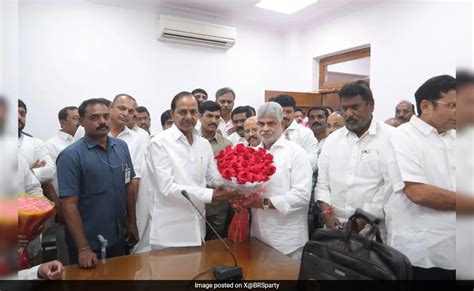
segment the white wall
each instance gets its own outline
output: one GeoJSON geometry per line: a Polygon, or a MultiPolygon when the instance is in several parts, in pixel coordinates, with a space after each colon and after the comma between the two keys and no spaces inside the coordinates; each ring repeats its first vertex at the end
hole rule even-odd
{"type": "Polygon", "coordinates": [[[52,136],[57,128],[56,114],[65,105],[77,105],[86,98],[99,97],[113,98],[118,93],[125,92],[135,96],[140,104],[148,107],[152,115],[154,129],[160,130],[159,117],[162,111],[168,108],[172,96],[179,91],[203,87],[212,96],[219,87],[228,86],[235,88],[238,105],[248,104],[256,107],[263,102],[264,90],[312,91],[317,89],[318,72],[314,58],[350,48],[371,44],[371,84],[376,100],[376,118],[383,119],[393,115],[395,104],[401,99],[413,99],[413,93],[424,80],[438,74],[455,74],[456,60],[470,60],[472,53],[472,7],[470,2],[443,3],[437,2],[385,1],[378,5],[365,8],[323,24],[309,24],[305,30],[291,27],[280,33],[250,24],[237,24],[238,34],[237,45],[228,51],[160,42],[156,40],[156,12],[136,11],[79,1],[67,4],[62,1],[50,1],[46,4],[41,1],[21,2],[19,12],[20,72],[20,95],[29,107],[26,131],[42,139],[52,136]]]}
{"type": "Polygon", "coordinates": [[[18,86],[18,8],[18,2],[15,0],[2,0],[0,7],[0,93],[5,95],[7,98],[9,111],[6,126],[6,132],[16,135],[17,131],[17,113],[16,109],[19,89],[18,86]]]}
{"type": "Polygon", "coordinates": [[[279,88],[279,81],[284,77],[279,71],[283,57],[280,45],[280,36],[272,31],[237,27],[237,44],[229,51],[161,42],[156,39],[156,14],[152,12],[142,12],[84,2],[72,4],[23,2],[20,6],[20,48],[21,94],[29,109],[26,131],[44,140],[55,134],[57,127],[57,112],[66,105],[77,105],[86,98],[98,97],[113,98],[116,94],[124,92],[136,97],[140,105],[148,107],[152,116],[152,126],[156,131],[161,129],[159,118],[162,112],[169,108],[172,97],[178,92],[199,87],[205,88],[213,100],[214,93],[220,87],[231,86],[237,94],[237,105],[248,105],[256,106],[263,103],[264,89],[279,88]]]}
{"type": "Polygon", "coordinates": [[[393,115],[396,103],[401,99],[414,100],[413,93],[426,79],[439,74],[455,74],[457,59],[461,56],[469,61],[472,54],[472,4],[459,2],[451,3],[430,2],[391,1],[364,9],[334,20],[321,26],[311,27],[304,31],[289,32],[285,37],[286,47],[284,54],[290,58],[286,60],[287,69],[292,72],[299,72],[298,78],[293,78],[288,82],[289,89],[300,91],[317,90],[318,70],[312,59],[321,56],[363,45],[370,44],[371,50],[371,85],[376,103],[375,117],[384,120],[393,115]]]}

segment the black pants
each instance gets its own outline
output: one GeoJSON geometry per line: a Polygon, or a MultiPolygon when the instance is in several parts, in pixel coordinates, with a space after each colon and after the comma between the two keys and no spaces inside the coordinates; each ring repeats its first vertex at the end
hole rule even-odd
{"type": "Polygon", "coordinates": [[[428,268],[414,267],[413,265],[412,269],[413,275],[413,280],[455,280],[456,271],[454,270],[448,270],[440,268],[435,267],[433,268],[428,268]]]}
{"type": "MultiPolygon", "coordinates": [[[[113,246],[106,248],[106,258],[109,258],[121,256],[125,255],[125,248],[123,240],[120,241],[120,242],[113,246]]],[[[77,249],[74,244],[74,247],[70,247],[68,244],[68,248],[69,258],[70,264],[78,264],[78,254],[77,249]]],[[[93,250],[96,254],[98,259],[101,259],[101,253],[100,249],[98,250],[93,250]]]]}

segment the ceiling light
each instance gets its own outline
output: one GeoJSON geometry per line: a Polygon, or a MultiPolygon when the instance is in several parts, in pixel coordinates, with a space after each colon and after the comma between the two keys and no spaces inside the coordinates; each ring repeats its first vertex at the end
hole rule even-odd
{"type": "Polygon", "coordinates": [[[287,14],[291,14],[308,6],[317,2],[319,1],[317,0],[262,0],[254,6],[258,7],[287,14]]]}

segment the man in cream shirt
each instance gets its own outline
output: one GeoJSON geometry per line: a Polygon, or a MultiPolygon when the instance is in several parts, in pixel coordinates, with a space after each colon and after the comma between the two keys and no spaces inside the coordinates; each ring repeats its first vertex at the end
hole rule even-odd
{"type": "Polygon", "coordinates": [[[206,233],[205,223],[186,198],[182,194],[182,190],[186,190],[190,198],[205,216],[205,203],[216,202],[226,202],[232,199],[241,197],[238,192],[218,186],[220,179],[211,146],[207,140],[203,138],[195,128],[199,114],[197,100],[188,92],[180,92],[173,99],[171,105],[171,113],[174,123],[172,127],[152,139],[147,149],[146,160],[147,174],[146,178],[149,184],[149,195],[153,198],[151,214],[150,235],[150,244],[152,249],[158,249],[172,247],[199,246],[204,240],[206,233]],[[215,189],[206,188],[206,185],[217,186],[215,189]]]}
{"type": "Polygon", "coordinates": [[[307,216],[310,197],[312,170],[306,153],[303,148],[291,141],[287,140],[283,134],[283,128],[281,122],[283,118],[283,111],[280,105],[274,102],[268,102],[258,108],[257,114],[259,131],[265,149],[273,155],[276,172],[271,177],[266,190],[260,198],[254,200],[250,205],[252,209],[252,218],[251,235],[259,239],[295,260],[300,261],[304,244],[308,241],[308,231],[307,216]]]}
{"type": "Polygon", "coordinates": [[[454,280],[456,271],[456,176],[455,153],[456,101],[456,81],[452,76],[442,75],[427,80],[415,93],[418,117],[413,115],[409,121],[397,128],[391,140],[396,152],[397,159],[404,184],[399,187],[395,187],[396,192],[391,198],[386,208],[389,234],[388,244],[402,252],[409,258],[413,268],[413,278],[417,280],[439,279],[444,280],[454,280]]]}
{"type": "MultiPolygon", "coordinates": [[[[374,102],[371,90],[365,82],[359,81],[347,84],[340,90],[339,94],[346,124],[345,128],[339,129],[327,137],[319,159],[318,174],[318,179],[315,191],[315,198],[321,209],[324,222],[327,228],[340,228],[354,212],[357,208],[361,208],[384,220],[384,203],[393,192],[391,181],[392,176],[396,177],[398,172],[395,155],[390,145],[390,137],[394,129],[386,124],[376,121],[373,116],[374,102]]],[[[381,225],[382,235],[386,236],[385,226],[381,225]]],[[[364,227],[364,221],[360,221],[359,229],[364,227]]]]}

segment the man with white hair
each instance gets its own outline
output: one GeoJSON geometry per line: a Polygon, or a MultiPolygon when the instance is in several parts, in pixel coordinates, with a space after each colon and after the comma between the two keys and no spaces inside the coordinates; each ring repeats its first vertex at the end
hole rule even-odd
{"type": "Polygon", "coordinates": [[[307,220],[308,206],[310,197],[312,170],[307,153],[304,149],[295,143],[285,138],[282,125],[283,115],[283,109],[277,102],[267,102],[257,110],[258,129],[264,148],[272,154],[274,158],[273,163],[277,170],[271,177],[265,192],[251,203],[252,211],[252,218],[251,235],[259,239],[295,260],[300,261],[303,247],[308,240],[308,227],[307,220]]]}

